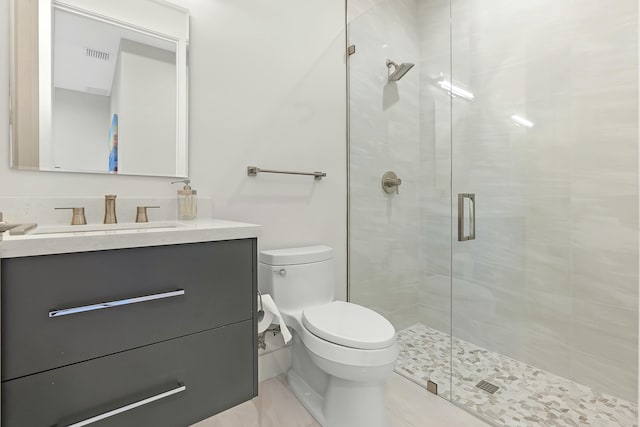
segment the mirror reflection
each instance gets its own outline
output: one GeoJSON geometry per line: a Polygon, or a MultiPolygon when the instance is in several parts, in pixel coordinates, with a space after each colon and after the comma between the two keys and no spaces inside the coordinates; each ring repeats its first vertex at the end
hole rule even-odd
{"type": "MultiPolygon", "coordinates": [[[[73,4],[53,2],[50,8],[51,39],[38,41],[39,77],[30,84],[39,88],[39,110],[28,124],[25,106],[29,100],[20,97],[20,85],[15,90],[18,104],[14,111],[12,134],[13,167],[24,169],[183,177],[187,176],[187,74],[186,53],[188,37],[188,14],[167,3],[148,0],[136,0],[127,6],[126,2],[96,2],[92,0],[74,0],[73,4]],[[159,21],[170,22],[173,17],[173,24],[153,27],[153,8],[143,22],[134,22],[136,3],[147,3],[154,7],[159,21]]],[[[14,46],[27,26],[14,11],[14,46]]],[[[19,58],[14,56],[14,80],[20,80],[19,58]]],[[[46,35],[46,27],[41,22],[37,30],[46,35]]],[[[14,1],[14,8],[20,9],[19,1],[14,1]]],[[[37,13],[41,19],[44,13],[41,8],[37,13]]]]}
{"type": "Polygon", "coordinates": [[[53,112],[52,116],[54,168],[68,170],[89,170],[115,173],[119,171],[157,175],[166,174],[175,168],[176,110],[176,44],[166,40],[57,9],[54,14],[53,72],[53,112]]]}

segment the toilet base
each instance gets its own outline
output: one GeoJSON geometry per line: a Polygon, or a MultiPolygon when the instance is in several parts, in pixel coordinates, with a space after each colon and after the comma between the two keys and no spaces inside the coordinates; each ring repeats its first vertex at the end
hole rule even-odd
{"type": "Polygon", "coordinates": [[[330,377],[324,398],[315,392],[294,370],[289,370],[287,377],[290,389],[307,410],[322,427],[352,427],[356,426],[379,427],[388,427],[384,395],[384,382],[362,383],[344,380],[336,377],[330,377]]]}
{"type": "Polygon", "coordinates": [[[326,426],[323,414],[322,413],[323,403],[324,399],[311,388],[297,373],[290,369],[287,375],[288,386],[293,393],[306,409],[315,419],[320,425],[324,427],[326,426]]]}
{"type": "Polygon", "coordinates": [[[330,377],[329,383],[323,404],[323,413],[325,417],[326,427],[351,427],[355,426],[382,427],[388,426],[384,393],[384,382],[377,382],[365,383],[349,381],[336,377],[330,377]]]}

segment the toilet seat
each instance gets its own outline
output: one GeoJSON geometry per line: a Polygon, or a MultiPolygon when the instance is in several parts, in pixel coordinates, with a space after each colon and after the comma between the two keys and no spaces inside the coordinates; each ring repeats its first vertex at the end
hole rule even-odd
{"type": "Polygon", "coordinates": [[[356,349],[375,350],[386,348],[394,344],[395,340],[395,329],[387,319],[374,311],[360,305],[339,301],[335,301],[330,303],[305,309],[302,314],[302,323],[309,331],[320,338],[335,344],[356,349]]]}

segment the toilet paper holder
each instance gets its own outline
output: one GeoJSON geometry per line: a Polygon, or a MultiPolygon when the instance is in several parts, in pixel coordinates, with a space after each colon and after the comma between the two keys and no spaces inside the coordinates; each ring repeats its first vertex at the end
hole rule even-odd
{"type": "Polygon", "coordinates": [[[263,294],[258,291],[256,305],[256,317],[258,329],[258,346],[262,349],[266,349],[265,332],[271,332],[275,335],[279,333],[282,334],[284,343],[286,344],[290,341],[292,337],[291,333],[284,320],[278,308],[272,298],[269,294],[263,294]]]}
{"type": "Polygon", "coordinates": [[[261,349],[266,350],[266,333],[271,332],[272,332],[274,336],[281,332],[281,327],[278,325],[272,325],[263,332],[259,333],[258,334],[258,347],[261,349]]]}

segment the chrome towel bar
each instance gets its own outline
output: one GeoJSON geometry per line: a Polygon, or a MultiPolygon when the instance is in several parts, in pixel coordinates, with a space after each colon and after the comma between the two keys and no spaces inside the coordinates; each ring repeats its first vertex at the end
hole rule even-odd
{"type": "Polygon", "coordinates": [[[303,172],[287,171],[283,171],[267,169],[263,169],[253,166],[247,166],[247,176],[257,176],[258,173],[267,173],[282,174],[297,175],[314,176],[314,180],[321,180],[322,178],[327,176],[327,174],[323,172],[303,172]]]}

